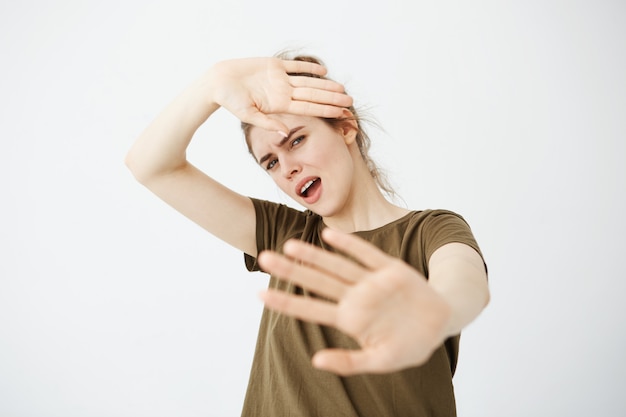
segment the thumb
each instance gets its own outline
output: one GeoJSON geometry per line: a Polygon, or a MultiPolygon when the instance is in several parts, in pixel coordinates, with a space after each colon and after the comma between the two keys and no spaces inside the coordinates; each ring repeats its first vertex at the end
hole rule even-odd
{"type": "Polygon", "coordinates": [[[278,120],[274,119],[258,110],[256,107],[248,107],[243,113],[240,118],[241,121],[269,131],[277,132],[286,138],[290,129],[284,124],[278,120]]]}
{"type": "Polygon", "coordinates": [[[315,354],[312,360],[314,367],[335,373],[344,376],[352,375],[369,371],[367,364],[368,360],[366,353],[360,350],[332,349],[325,349],[315,354]]]}
{"type": "Polygon", "coordinates": [[[389,351],[385,350],[375,350],[359,349],[355,350],[349,349],[326,349],[320,351],[314,355],[312,362],[314,367],[336,373],[343,376],[347,376],[366,373],[384,373],[397,371],[403,368],[389,351]]]}

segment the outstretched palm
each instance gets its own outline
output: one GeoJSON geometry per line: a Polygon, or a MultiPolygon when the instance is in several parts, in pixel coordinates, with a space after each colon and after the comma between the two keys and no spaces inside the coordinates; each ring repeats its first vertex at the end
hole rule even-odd
{"type": "Polygon", "coordinates": [[[357,261],[352,261],[347,258],[298,241],[289,241],[284,248],[285,256],[272,252],[264,252],[259,255],[259,263],[267,271],[283,279],[292,281],[334,302],[270,290],[261,295],[267,307],[303,320],[335,327],[356,339],[361,350],[328,349],[317,353],[313,360],[315,366],[344,375],[368,372],[389,372],[425,362],[445,338],[445,326],[450,314],[450,307],[428,284],[425,278],[403,261],[388,255],[369,243],[357,237],[326,229],[323,236],[328,243],[357,261]]]}

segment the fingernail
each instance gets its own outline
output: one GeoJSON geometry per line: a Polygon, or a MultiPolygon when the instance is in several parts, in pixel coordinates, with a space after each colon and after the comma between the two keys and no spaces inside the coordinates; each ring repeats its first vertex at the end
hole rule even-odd
{"type": "Polygon", "coordinates": [[[288,137],[288,134],[282,131],[277,131],[278,134],[285,138],[288,137]]]}

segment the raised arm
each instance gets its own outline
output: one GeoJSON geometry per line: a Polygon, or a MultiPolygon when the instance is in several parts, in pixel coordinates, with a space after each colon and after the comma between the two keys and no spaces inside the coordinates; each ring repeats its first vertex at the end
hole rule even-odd
{"type": "Polygon", "coordinates": [[[351,104],[351,97],[346,96],[341,85],[328,80],[288,75],[294,73],[326,74],[325,68],[314,63],[289,61],[272,58],[251,58],[220,62],[211,67],[206,73],[190,85],[164,109],[139,137],[128,152],[125,162],[137,180],[174,208],[222,240],[251,255],[256,255],[255,222],[254,209],[250,200],[217,182],[187,161],[186,150],[196,131],[217,109],[223,106],[242,121],[279,133],[289,131],[282,123],[271,118],[271,113],[287,113],[325,117],[333,117],[341,114],[341,108],[351,104]]]}

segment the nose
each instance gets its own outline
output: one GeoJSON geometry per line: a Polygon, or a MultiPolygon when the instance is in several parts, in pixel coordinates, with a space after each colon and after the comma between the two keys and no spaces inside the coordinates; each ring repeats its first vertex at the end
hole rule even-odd
{"type": "Polygon", "coordinates": [[[287,179],[290,180],[301,170],[300,166],[294,161],[290,158],[283,158],[280,164],[282,176],[287,179]]]}

